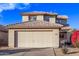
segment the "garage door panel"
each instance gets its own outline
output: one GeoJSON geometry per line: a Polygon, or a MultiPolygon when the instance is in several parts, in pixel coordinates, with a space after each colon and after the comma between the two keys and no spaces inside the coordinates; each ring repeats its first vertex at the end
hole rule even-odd
{"type": "Polygon", "coordinates": [[[56,45],[54,37],[53,32],[18,32],[18,47],[23,47],[30,48],[34,48],[47,47],[52,47],[56,45]]]}

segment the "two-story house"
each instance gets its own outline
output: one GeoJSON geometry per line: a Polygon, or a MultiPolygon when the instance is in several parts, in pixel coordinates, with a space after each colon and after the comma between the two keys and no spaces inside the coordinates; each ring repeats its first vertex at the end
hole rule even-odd
{"type": "Polygon", "coordinates": [[[23,22],[19,23],[8,25],[9,30],[8,33],[9,33],[8,38],[8,46],[12,48],[16,47],[19,48],[38,48],[51,47],[55,48],[59,47],[60,43],[59,45],[60,39],[60,35],[59,37],[60,31],[60,30],[67,26],[68,26],[67,21],[67,17],[61,16],[60,16],[56,13],[41,12],[27,12],[29,13],[23,12],[25,13],[21,13],[22,17],[22,21],[23,22]]]}

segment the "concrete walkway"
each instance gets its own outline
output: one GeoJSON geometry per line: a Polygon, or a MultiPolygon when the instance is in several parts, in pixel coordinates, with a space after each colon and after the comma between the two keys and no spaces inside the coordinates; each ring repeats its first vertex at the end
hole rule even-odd
{"type": "Polygon", "coordinates": [[[67,54],[64,54],[62,50],[62,48],[60,48],[56,49],[58,48],[54,49],[56,54],[56,56],[79,56],[79,48],[67,48],[68,50],[67,54]]]}
{"type": "Polygon", "coordinates": [[[68,48],[68,50],[67,54],[64,55],[66,56],[79,56],[79,48],[68,48]]]}

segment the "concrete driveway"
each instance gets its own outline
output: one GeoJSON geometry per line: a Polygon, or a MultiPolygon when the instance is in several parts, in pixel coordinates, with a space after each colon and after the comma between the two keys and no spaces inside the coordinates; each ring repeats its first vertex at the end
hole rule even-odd
{"type": "Polygon", "coordinates": [[[52,48],[39,48],[35,49],[23,49],[17,50],[19,49],[12,50],[8,50],[0,51],[0,55],[11,56],[54,56],[55,54],[53,50],[55,49],[52,48]]]}
{"type": "Polygon", "coordinates": [[[23,49],[1,49],[0,51],[0,55],[3,56],[79,56],[79,48],[67,48],[68,50],[67,54],[65,54],[62,52],[62,48],[36,48],[32,49],[34,48],[30,49],[25,48],[23,49]]]}

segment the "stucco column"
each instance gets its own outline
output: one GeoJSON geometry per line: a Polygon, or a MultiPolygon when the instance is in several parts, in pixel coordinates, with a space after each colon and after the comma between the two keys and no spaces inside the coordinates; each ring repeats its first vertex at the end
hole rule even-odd
{"type": "Polygon", "coordinates": [[[9,28],[8,35],[8,45],[10,48],[14,48],[14,30],[10,29],[9,28]]]}
{"type": "Polygon", "coordinates": [[[29,20],[28,16],[22,16],[22,22],[28,21],[29,20]]]}
{"type": "Polygon", "coordinates": [[[54,23],[55,23],[56,19],[56,17],[55,16],[51,16],[49,22],[54,23]]]}
{"type": "Polygon", "coordinates": [[[55,48],[58,48],[59,46],[59,29],[53,29],[52,35],[53,35],[52,39],[54,39],[53,42],[55,48]]]}

